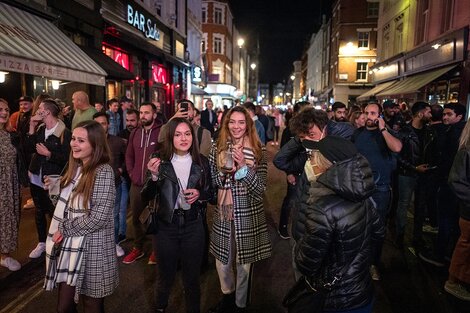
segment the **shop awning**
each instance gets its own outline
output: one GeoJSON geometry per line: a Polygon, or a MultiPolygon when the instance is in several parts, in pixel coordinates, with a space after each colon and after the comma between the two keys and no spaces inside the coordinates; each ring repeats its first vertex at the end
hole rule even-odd
{"type": "Polygon", "coordinates": [[[209,94],[202,89],[193,84],[191,84],[191,94],[196,95],[207,95],[209,94]]]}
{"type": "Polygon", "coordinates": [[[105,77],[107,73],[89,57],[70,39],[49,21],[6,4],[0,2],[0,70],[10,72],[19,72],[58,80],[78,82],[102,86],[105,86],[105,77]]]}
{"type": "Polygon", "coordinates": [[[391,82],[387,82],[380,84],[377,85],[371,89],[357,97],[357,100],[362,101],[367,100],[370,98],[368,97],[374,96],[380,92],[390,87],[396,83],[398,82],[396,81],[389,81],[391,82]]]}
{"type": "Polygon", "coordinates": [[[382,91],[377,94],[377,96],[388,96],[404,94],[408,94],[417,92],[420,88],[428,84],[457,66],[456,65],[449,66],[424,73],[411,76],[404,79],[398,82],[389,88],[382,91]]]}
{"type": "Polygon", "coordinates": [[[121,66],[111,58],[106,55],[100,50],[89,47],[80,46],[81,49],[101,67],[108,73],[107,78],[122,80],[131,80],[135,78],[133,73],[121,66]]]}

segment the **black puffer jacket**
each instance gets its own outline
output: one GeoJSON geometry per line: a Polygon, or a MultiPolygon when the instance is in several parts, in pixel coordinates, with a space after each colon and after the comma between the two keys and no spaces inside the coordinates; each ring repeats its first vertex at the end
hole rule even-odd
{"type": "Polygon", "coordinates": [[[378,240],[384,236],[384,228],[373,205],[369,198],[374,188],[372,173],[367,160],[358,153],[355,157],[335,164],[317,179],[317,183],[312,183],[312,187],[323,190],[311,190],[312,198],[305,213],[305,221],[298,223],[298,227],[302,224],[303,232],[295,245],[295,261],[299,270],[303,275],[317,277],[326,272],[325,281],[329,281],[346,266],[348,270],[328,295],[325,306],[325,311],[334,311],[358,308],[368,304],[372,299],[373,288],[369,272],[372,254],[371,250],[372,242],[378,240]],[[327,271],[321,269],[323,263],[327,271]]]}
{"type": "MultiPolygon", "coordinates": [[[[167,223],[171,223],[173,216],[175,204],[177,200],[180,189],[175,171],[171,162],[167,161],[161,163],[157,181],[153,181],[149,175],[141,192],[142,198],[148,201],[154,198],[158,193],[159,199],[158,214],[158,218],[167,223]]],[[[208,159],[200,155],[202,166],[193,162],[191,166],[189,178],[187,186],[188,189],[197,189],[200,194],[199,198],[191,205],[191,209],[198,209],[203,216],[206,203],[213,200],[214,192],[211,182],[211,174],[208,159]]]]}

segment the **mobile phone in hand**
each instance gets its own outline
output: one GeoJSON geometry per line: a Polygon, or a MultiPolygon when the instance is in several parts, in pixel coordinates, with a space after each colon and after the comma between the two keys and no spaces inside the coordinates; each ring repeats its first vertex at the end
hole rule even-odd
{"type": "Polygon", "coordinates": [[[181,104],[180,102],[180,107],[182,111],[183,112],[187,112],[188,110],[188,103],[186,102],[182,102],[181,104]]]}

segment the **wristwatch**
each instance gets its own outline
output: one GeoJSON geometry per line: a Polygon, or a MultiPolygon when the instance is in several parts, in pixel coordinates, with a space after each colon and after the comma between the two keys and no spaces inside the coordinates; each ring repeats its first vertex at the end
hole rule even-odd
{"type": "Polygon", "coordinates": [[[380,128],[380,132],[388,131],[387,130],[387,128],[385,127],[381,129],[380,128]]]}

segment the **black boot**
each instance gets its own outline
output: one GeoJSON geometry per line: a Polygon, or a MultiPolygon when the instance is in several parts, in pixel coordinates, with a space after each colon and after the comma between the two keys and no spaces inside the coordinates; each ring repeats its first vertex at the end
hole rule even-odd
{"type": "Polygon", "coordinates": [[[234,312],[236,308],[235,301],[235,292],[233,292],[229,294],[224,294],[222,298],[217,305],[209,309],[208,313],[229,313],[234,312]]]}

